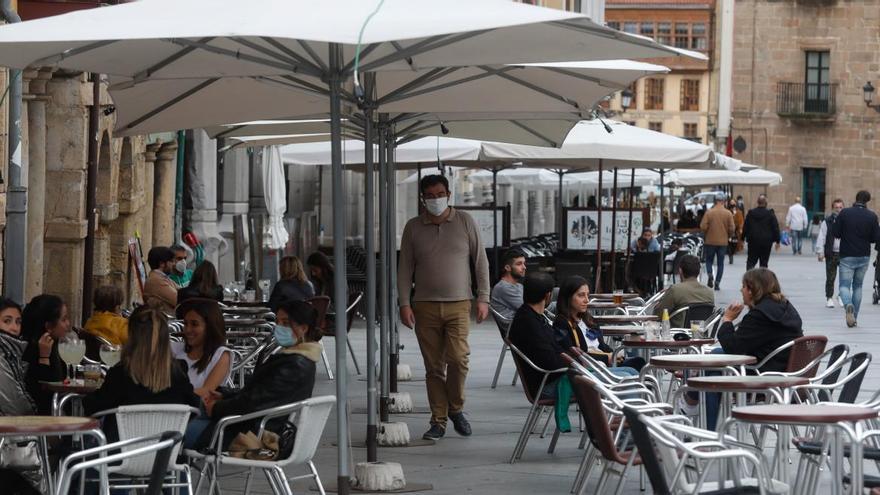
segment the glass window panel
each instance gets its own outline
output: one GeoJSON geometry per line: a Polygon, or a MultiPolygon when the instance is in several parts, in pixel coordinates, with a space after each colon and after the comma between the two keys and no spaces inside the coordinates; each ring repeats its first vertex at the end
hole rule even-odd
{"type": "Polygon", "coordinates": [[[702,35],[706,33],[706,28],[704,23],[693,23],[691,26],[691,31],[693,35],[702,35]]]}
{"type": "Polygon", "coordinates": [[[689,38],[686,36],[676,36],[675,39],[675,47],[678,48],[682,48],[686,49],[689,48],[689,38]]]}
{"type": "Polygon", "coordinates": [[[663,34],[667,34],[671,32],[671,23],[669,22],[661,22],[657,23],[657,32],[663,34]]]}
{"type": "Polygon", "coordinates": [[[645,36],[653,37],[654,33],[654,22],[643,22],[640,26],[640,33],[645,36]]]}
{"type": "Polygon", "coordinates": [[[623,27],[623,31],[629,33],[637,34],[637,23],[635,22],[624,22],[623,27]]]}
{"type": "Polygon", "coordinates": [[[607,26],[612,29],[619,30],[620,30],[620,23],[616,21],[612,21],[607,23],[607,26]]]}
{"type": "Polygon", "coordinates": [[[675,33],[678,34],[682,34],[687,35],[689,32],[689,25],[686,23],[676,23],[675,26],[675,33]]]}
{"type": "Polygon", "coordinates": [[[707,50],[707,39],[704,37],[693,37],[692,40],[691,49],[696,50],[707,50]]]}

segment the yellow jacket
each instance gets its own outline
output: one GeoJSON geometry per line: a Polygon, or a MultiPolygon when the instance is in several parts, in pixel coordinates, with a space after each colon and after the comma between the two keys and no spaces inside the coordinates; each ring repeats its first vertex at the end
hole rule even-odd
{"type": "Polygon", "coordinates": [[[120,315],[112,312],[96,312],[89,318],[84,327],[84,330],[93,335],[101,337],[116,345],[122,345],[128,340],[128,320],[120,315]]]}

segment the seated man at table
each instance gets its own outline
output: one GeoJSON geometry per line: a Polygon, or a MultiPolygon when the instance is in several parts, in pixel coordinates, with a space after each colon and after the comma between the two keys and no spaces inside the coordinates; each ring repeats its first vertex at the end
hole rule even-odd
{"type": "Polygon", "coordinates": [[[523,303],[523,286],[521,282],[526,272],[525,255],[520,251],[513,248],[504,253],[501,262],[503,273],[498,282],[491,290],[491,307],[505,318],[511,320],[516,312],[523,303]]]}
{"type": "MultiPolygon", "coordinates": [[[[685,255],[679,261],[678,271],[681,281],[670,287],[664,294],[655,308],[654,313],[660,317],[665,309],[671,314],[678,309],[694,304],[715,304],[714,291],[697,280],[701,270],[700,259],[692,255],[685,255]]],[[[674,328],[685,328],[685,311],[670,320],[670,325],[674,328]]]]}

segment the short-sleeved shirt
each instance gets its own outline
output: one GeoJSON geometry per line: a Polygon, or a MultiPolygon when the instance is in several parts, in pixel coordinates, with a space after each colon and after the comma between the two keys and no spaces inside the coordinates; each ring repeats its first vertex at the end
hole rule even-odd
{"type": "MultiPolygon", "coordinates": [[[[197,360],[192,359],[186,354],[184,342],[172,342],[171,346],[173,357],[187,362],[187,371],[189,379],[194,389],[197,389],[203,386],[205,381],[210,374],[217,363],[225,352],[231,352],[229,348],[222,346],[218,347],[205,369],[200,372],[193,366],[197,360]]],[[[231,364],[230,369],[224,378],[224,382],[230,378],[231,374],[231,364]]]]}

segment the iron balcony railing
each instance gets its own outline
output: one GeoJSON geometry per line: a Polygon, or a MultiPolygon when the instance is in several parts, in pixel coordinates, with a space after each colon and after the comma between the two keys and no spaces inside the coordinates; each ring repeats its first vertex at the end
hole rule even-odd
{"type": "Polygon", "coordinates": [[[777,82],[777,114],[790,117],[817,118],[827,117],[836,113],[836,100],[837,84],[777,82]]]}

